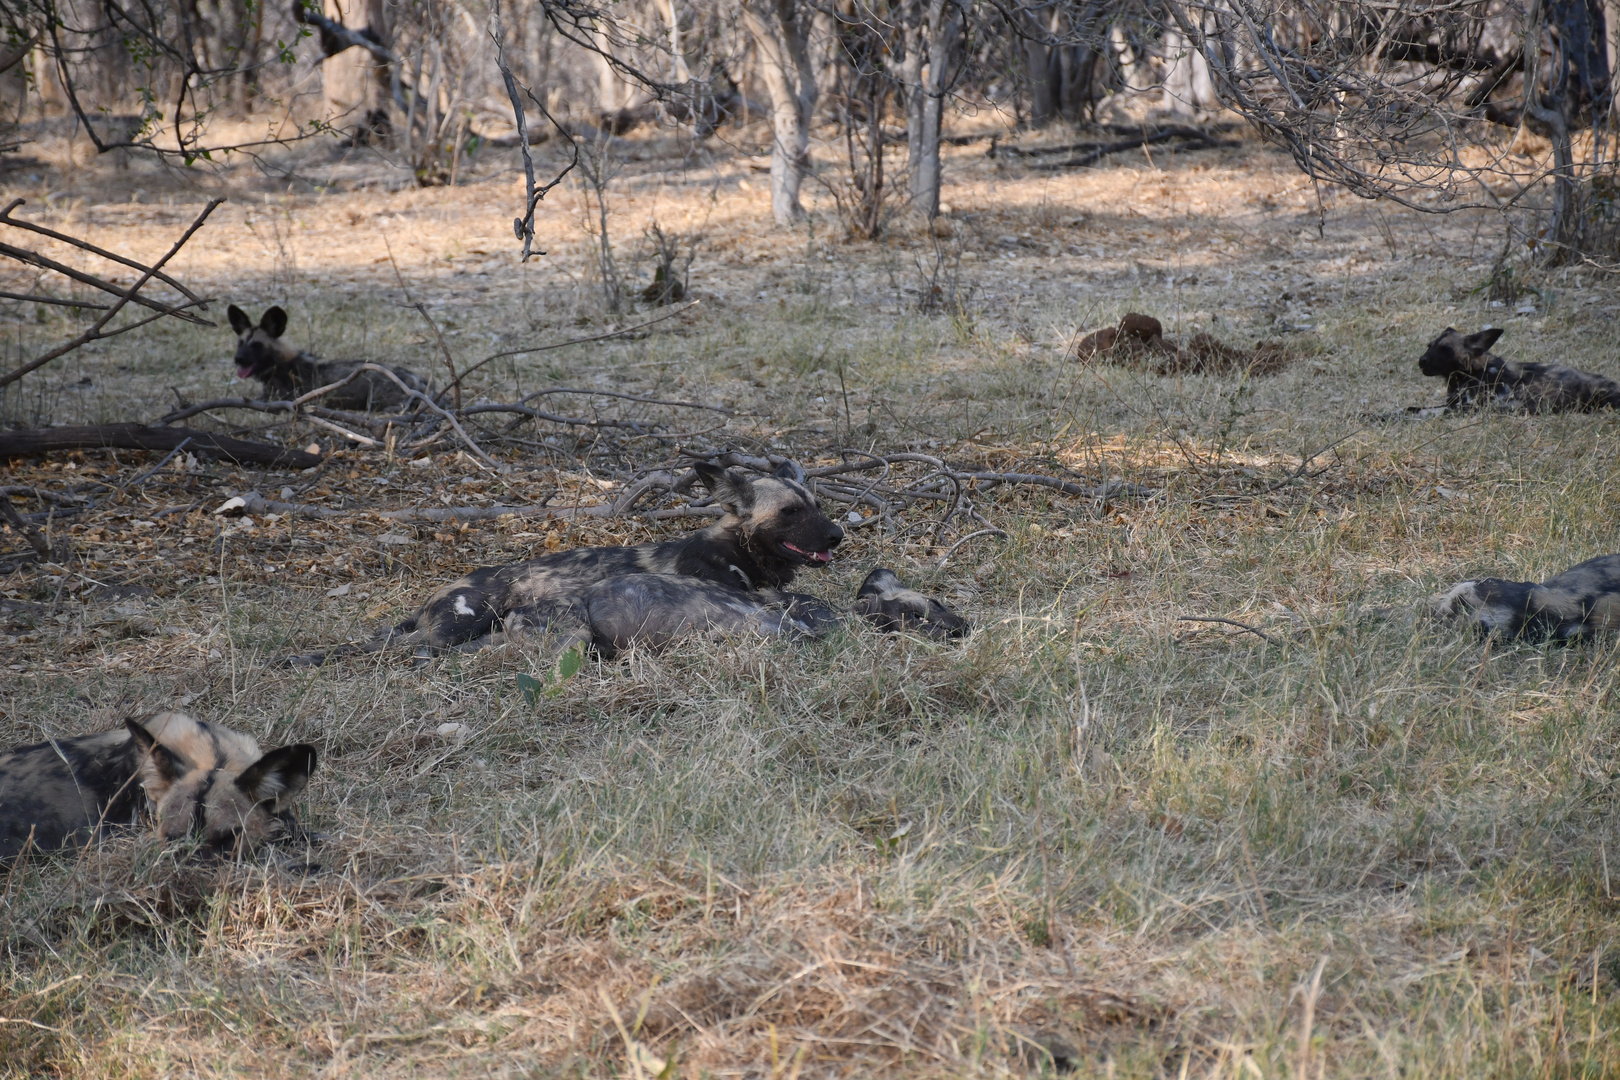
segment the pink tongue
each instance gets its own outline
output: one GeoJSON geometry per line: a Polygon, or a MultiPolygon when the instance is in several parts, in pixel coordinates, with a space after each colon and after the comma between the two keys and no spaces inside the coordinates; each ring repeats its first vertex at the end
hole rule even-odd
{"type": "Polygon", "coordinates": [[[830,562],[832,555],[831,551],[814,552],[810,553],[810,557],[817,561],[830,562]]]}
{"type": "Polygon", "coordinates": [[[247,366],[238,366],[236,370],[238,378],[244,379],[249,378],[252,374],[252,368],[247,366]]]}

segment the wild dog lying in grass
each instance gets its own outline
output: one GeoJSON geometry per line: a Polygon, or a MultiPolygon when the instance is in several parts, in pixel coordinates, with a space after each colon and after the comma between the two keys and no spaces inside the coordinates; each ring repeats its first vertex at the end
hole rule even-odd
{"type": "MultiPolygon", "coordinates": [[[[693,467],[725,513],[717,523],[679,539],[630,547],[584,548],[548,555],[521,564],[480,568],[435,591],[412,617],[370,643],[290,658],[293,665],[318,664],[333,656],[375,651],[386,646],[416,646],[430,654],[445,648],[477,648],[508,640],[513,634],[545,631],[567,641],[587,641],[608,653],[633,641],[659,641],[708,628],[721,632],[748,629],[769,636],[819,634],[841,617],[813,597],[783,591],[803,566],[826,566],[843,535],[787,465],[774,476],[758,477],[700,462],[693,467]]],[[[932,608],[897,595],[889,601],[871,600],[874,610],[888,613],[885,628],[943,626],[955,618],[959,634],[965,625],[937,601],[932,608]],[[927,617],[906,614],[914,608],[927,617]]],[[[868,579],[900,586],[891,572],[868,579]]]]}
{"type": "MultiPolygon", "coordinates": [[[[227,311],[230,324],[238,336],[235,360],[238,378],[254,378],[262,383],[265,400],[289,400],[317,388],[339,382],[355,372],[363,361],[321,361],[281,340],[289,318],[278,305],[267,310],[256,327],[241,309],[232,304],[227,311]]],[[[401,407],[411,399],[394,382],[376,371],[363,371],[350,383],[320,398],[320,404],[333,408],[366,410],[401,407]]],[[[420,377],[403,368],[383,364],[407,387],[425,393],[429,387],[420,377]]]]}
{"type": "MultiPolygon", "coordinates": [[[[1419,370],[1426,376],[1445,378],[1447,391],[1446,410],[1461,410],[1489,406],[1539,413],[1593,410],[1620,406],[1620,384],[1606,377],[1559,365],[1509,362],[1489,351],[1504,332],[1497,327],[1466,335],[1449,326],[1429,346],[1419,361],[1419,370]]],[[[1427,413],[1426,409],[1416,408],[1408,411],[1427,413]]]]}
{"type": "Polygon", "coordinates": [[[291,807],[316,766],[316,750],[304,743],[262,753],[253,737],[169,710],[140,721],[126,720],[125,729],[18,747],[0,755],[0,860],[12,860],[28,849],[45,853],[91,841],[118,826],[131,826],[146,818],[164,840],[196,839],[209,853],[226,854],[255,846],[296,829],[291,807]]]}
{"type": "Polygon", "coordinates": [[[1512,637],[1525,636],[1569,642],[1597,632],[1620,629],[1620,555],[1608,555],[1591,559],[1541,583],[1483,579],[1462,581],[1430,602],[1430,612],[1440,617],[1467,617],[1479,631],[1512,637]]]}
{"type": "Polygon", "coordinates": [[[1162,325],[1156,318],[1138,313],[1127,313],[1115,327],[1106,327],[1090,334],[1077,343],[1075,355],[1080,361],[1099,356],[1108,362],[1146,367],[1158,374],[1271,374],[1286,366],[1292,358],[1278,342],[1261,342],[1252,350],[1226,344],[1205,333],[1194,333],[1183,347],[1164,337],[1162,325]]]}
{"type": "MultiPolygon", "coordinates": [[[[548,635],[561,650],[578,643],[608,657],[633,644],[662,645],[679,638],[697,635],[817,638],[848,622],[847,614],[809,595],[767,589],[746,591],[721,582],[663,574],[634,574],[601,582],[566,604],[548,607],[542,621],[534,621],[527,611],[514,612],[501,622],[501,629],[473,642],[474,647],[514,640],[527,632],[548,635]]],[[[858,590],[852,611],[883,632],[912,631],[938,640],[966,635],[969,624],[941,602],[904,587],[893,571],[881,567],[868,575],[858,590]]]]}

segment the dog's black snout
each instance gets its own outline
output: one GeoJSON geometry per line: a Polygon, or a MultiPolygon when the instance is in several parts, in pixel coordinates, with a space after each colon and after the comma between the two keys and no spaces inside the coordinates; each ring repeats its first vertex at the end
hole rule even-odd
{"type": "Polygon", "coordinates": [[[842,528],[835,524],[830,527],[827,536],[827,548],[830,549],[839,545],[844,538],[845,534],[842,528]]]}

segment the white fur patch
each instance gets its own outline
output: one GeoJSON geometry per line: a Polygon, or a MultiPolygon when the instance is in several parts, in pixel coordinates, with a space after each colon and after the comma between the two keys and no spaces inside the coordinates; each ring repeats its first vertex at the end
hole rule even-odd
{"type": "Polygon", "coordinates": [[[1459,583],[1444,593],[1432,598],[1429,603],[1429,610],[1434,615],[1442,617],[1452,617],[1479,606],[1480,601],[1475,589],[1476,581],[1468,580],[1459,583]]]}
{"type": "Polygon", "coordinates": [[[464,595],[460,594],[456,594],[453,609],[456,614],[464,616],[472,616],[477,615],[475,611],[467,602],[464,595]]]}

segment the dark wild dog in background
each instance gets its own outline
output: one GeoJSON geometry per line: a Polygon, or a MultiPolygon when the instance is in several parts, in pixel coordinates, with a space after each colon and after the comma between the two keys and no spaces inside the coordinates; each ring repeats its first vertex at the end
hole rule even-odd
{"type": "MultiPolygon", "coordinates": [[[[515,633],[549,632],[564,641],[589,642],[608,653],[635,640],[660,641],[706,628],[721,632],[749,629],[767,636],[819,634],[843,616],[812,597],[783,591],[802,567],[827,565],[844,534],[822,511],[790,463],[771,476],[756,477],[700,461],[693,468],[725,513],[714,525],[674,540],[635,546],[584,548],[548,555],[520,564],[478,569],[435,591],[414,616],[368,644],[291,658],[291,664],[317,664],[332,656],[374,651],[389,645],[418,646],[425,651],[499,644],[515,633]]],[[[891,610],[894,625],[925,626],[926,618],[904,616],[908,604],[926,614],[934,610],[896,594],[885,602],[874,588],[873,610],[891,610]]]]}
{"type": "MultiPolygon", "coordinates": [[[[1494,328],[1466,335],[1448,326],[1429,346],[1419,361],[1419,370],[1426,376],[1445,378],[1447,391],[1446,410],[1464,410],[1488,406],[1539,413],[1593,410],[1620,406],[1620,384],[1609,378],[1560,365],[1510,362],[1489,351],[1504,331],[1494,328]]],[[[1408,410],[1427,413],[1424,408],[1408,410]]]]}
{"type": "Polygon", "coordinates": [[[85,843],[115,828],[149,820],[165,841],[194,837],[210,854],[236,853],[295,830],[291,806],[316,766],[316,750],[304,743],[262,753],[252,736],[167,710],[141,721],[127,720],[124,729],[18,747],[0,755],[0,860],[12,860],[27,850],[46,853],[85,843]]]}
{"type": "Polygon", "coordinates": [[[1620,629],[1620,554],[1595,557],[1539,584],[1498,579],[1480,579],[1461,582],[1430,602],[1430,612],[1443,617],[1467,617],[1480,632],[1570,641],[1598,632],[1620,629]]]}
{"type": "MultiPolygon", "coordinates": [[[[234,360],[238,378],[254,378],[262,384],[264,400],[290,400],[323,386],[339,382],[355,372],[364,361],[323,361],[296,349],[282,339],[289,317],[278,305],[267,310],[256,327],[249,316],[234,304],[227,309],[229,323],[239,338],[234,360]]],[[[376,371],[363,371],[350,383],[320,398],[317,403],[331,408],[361,410],[403,407],[411,398],[394,382],[376,371]]],[[[405,386],[426,394],[429,384],[405,368],[380,364],[394,373],[405,386]]]]}

